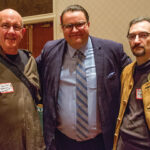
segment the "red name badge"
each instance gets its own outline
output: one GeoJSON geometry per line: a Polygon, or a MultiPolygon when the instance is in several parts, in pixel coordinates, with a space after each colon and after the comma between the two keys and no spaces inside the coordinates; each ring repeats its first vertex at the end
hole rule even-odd
{"type": "Polygon", "coordinates": [[[142,100],[143,99],[142,94],[142,90],[140,89],[136,89],[136,99],[138,100],[142,100]]]}
{"type": "Polygon", "coordinates": [[[9,93],[14,92],[14,91],[13,87],[11,83],[0,83],[0,93],[9,93]]]}

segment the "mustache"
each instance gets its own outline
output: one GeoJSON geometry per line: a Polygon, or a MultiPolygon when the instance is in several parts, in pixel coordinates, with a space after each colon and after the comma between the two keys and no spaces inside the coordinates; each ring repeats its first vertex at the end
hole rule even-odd
{"type": "Polygon", "coordinates": [[[142,46],[138,45],[134,45],[132,48],[132,49],[139,48],[145,48],[142,46]]]}

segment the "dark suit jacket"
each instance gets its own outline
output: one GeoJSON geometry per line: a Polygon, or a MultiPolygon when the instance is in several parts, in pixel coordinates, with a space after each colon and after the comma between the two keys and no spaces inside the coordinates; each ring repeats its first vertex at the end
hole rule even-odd
{"type": "MultiPolygon", "coordinates": [[[[97,77],[97,97],[100,113],[100,118],[102,127],[102,131],[106,150],[111,150],[113,145],[113,137],[115,128],[116,120],[118,113],[120,101],[120,75],[122,70],[125,66],[131,62],[130,58],[124,53],[122,45],[118,43],[112,41],[100,39],[91,36],[92,45],[93,44],[95,60],[97,77]]],[[[55,134],[54,134],[57,124],[56,117],[57,119],[57,104],[59,84],[61,68],[63,61],[64,55],[66,51],[67,43],[64,38],[59,40],[50,41],[45,44],[42,54],[37,58],[38,69],[40,74],[41,82],[43,93],[43,102],[44,110],[43,114],[44,122],[44,136],[47,147],[47,150],[56,150],[54,142],[55,138],[55,134]]]]}

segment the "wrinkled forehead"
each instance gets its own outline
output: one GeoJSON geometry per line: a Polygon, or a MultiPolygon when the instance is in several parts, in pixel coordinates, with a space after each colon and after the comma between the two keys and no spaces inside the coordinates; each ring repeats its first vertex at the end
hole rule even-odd
{"type": "Polygon", "coordinates": [[[131,25],[129,32],[129,33],[140,32],[150,32],[150,22],[146,21],[140,21],[142,22],[138,22],[136,23],[131,25]]]}

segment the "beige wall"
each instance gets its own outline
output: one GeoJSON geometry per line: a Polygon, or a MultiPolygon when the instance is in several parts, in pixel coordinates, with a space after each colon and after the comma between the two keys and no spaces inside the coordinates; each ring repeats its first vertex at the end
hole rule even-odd
{"type": "Polygon", "coordinates": [[[90,30],[90,34],[94,36],[113,40],[118,42],[123,43],[124,47],[125,50],[130,57],[134,60],[134,58],[130,50],[127,39],[126,40],[126,35],[128,28],[128,24],[130,20],[136,17],[143,16],[149,16],[150,14],[150,0],[54,0],[54,6],[55,26],[55,31],[54,36],[55,34],[55,39],[59,39],[59,38],[63,37],[62,32],[60,28],[60,15],[63,9],[67,6],[71,4],[79,4],[86,8],[88,10],[90,17],[90,24],[91,22],[90,30]]]}

